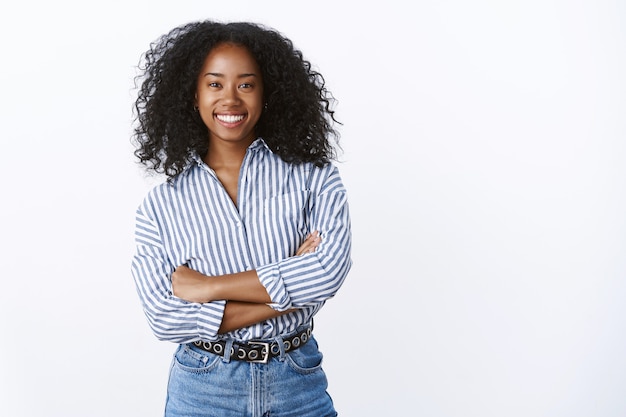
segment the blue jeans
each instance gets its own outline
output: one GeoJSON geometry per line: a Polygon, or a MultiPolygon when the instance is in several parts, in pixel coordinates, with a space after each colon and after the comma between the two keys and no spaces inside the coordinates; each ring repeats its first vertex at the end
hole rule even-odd
{"type": "MultiPolygon", "coordinates": [[[[305,345],[295,350],[270,359],[266,364],[241,361],[232,359],[227,355],[223,357],[204,351],[191,344],[180,345],[173,358],[168,384],[165,417],[220,417],[239,416],[262,417],[337,417],[331,398],[327,392],[327,379],[321,366],[322,356],[315,339],[312,335],[305,345]]],[[[278,337],[279,343],[282,347],[282,340],[278,337]]],[[[231,351],[227,344],[226,352],[231,351]]]]}

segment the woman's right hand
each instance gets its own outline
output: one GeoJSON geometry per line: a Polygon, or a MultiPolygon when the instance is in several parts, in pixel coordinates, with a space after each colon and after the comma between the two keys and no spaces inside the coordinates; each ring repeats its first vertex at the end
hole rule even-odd
{"type": "Polygon", "coordinates": [[[307,236],[305,240],[302,244],[298,249],[295,256],[299,256],[314,252],[317,248],[321,242],[321,238],[318,231],[314,231],[307,236]]]}

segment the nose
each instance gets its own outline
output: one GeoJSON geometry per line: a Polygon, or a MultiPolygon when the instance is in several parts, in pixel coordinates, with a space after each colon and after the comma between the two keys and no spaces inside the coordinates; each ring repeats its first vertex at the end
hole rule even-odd
{"type": "Polygon", "coordinates": [[[229,86],[223,89],[223,94],[222,99],[223,103],[228,104],[238,104],[240,99],[238,90],[237,85],[232,85],[234,86],[229,86]]]}

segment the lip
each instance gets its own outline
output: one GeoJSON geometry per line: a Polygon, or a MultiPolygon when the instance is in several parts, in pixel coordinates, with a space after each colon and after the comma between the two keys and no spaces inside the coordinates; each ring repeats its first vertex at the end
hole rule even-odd
{"type": "Polygon", "coordinates": [[[214,115],[214,117],[218,123],[226,127],[234,127],[239,125],[245,121],[248,115],[239,113],[235,114],[220,113],[214,115]]]}

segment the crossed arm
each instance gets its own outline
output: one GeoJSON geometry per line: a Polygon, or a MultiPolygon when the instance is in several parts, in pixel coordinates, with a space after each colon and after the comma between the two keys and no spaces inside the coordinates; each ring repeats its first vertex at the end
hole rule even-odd
{"type": "MultiPolygon", "coordinates": [[[[261,283],[255,270],[246,271],[237,273],[210,277],[185,266],[179,266],[172,274],[172,287],[174,295],[189,302],[204,303],[216,300],[227,300],[219,333],[225,333],[285,314],[293,310],[278,312],[266,304],[273,302],[265,288],[261,283]]],[[[296,252],[295,257],[314,252],[322,240],[316,230],[308,236],[296,252]]]]}

